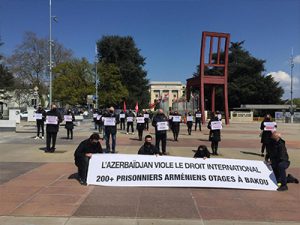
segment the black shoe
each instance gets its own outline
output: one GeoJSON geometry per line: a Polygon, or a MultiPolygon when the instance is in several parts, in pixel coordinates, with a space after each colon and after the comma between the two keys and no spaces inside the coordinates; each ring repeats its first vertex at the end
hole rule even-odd
{"type": "Polygon", "coordinates": [[[283,185],[281,186],[276,190],[279,191],[287,191],[288,189],[287,185],[283,185]]]}
{"type": "Polygon", "coordinates": [[[163,152],[162,155],[167,155],[167,153],[165,152],[163,152]]]}
{"type": "Polygon", "coordinates": [[[86,181],[80,178],[78,180],[80,184],[86,186],[87,185],[86,181]]]}

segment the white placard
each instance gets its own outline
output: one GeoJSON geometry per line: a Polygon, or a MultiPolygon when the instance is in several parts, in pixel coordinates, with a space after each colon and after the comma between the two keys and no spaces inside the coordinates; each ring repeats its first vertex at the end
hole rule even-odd
{"type": "Polygon", "coordinates": [[[42,119],[43,115],[40,113],[35,113],[34,116],[36,120],[42,120],[43,118],[42,119]]]}
{"type": "Polygon", "coordinates": [[[89,162],[87,182],[88,184],[108,186],[136,186],[159,187],[201,187],[251,189],[275,191],[277,188],[277,182],[271,167],[268,167],[263,161],[251,160],[242,160],[214,158],[205,159],[199,158],[198,159],[181,157],[167,156],[158,156],[119,154],[93,154],[89,162]]]}
{"type": "Polygon", "coordinates": [[[221,130],[222,128],[222,122],[220,121],[212,121],[211,124],[211,130],[221,130]]]}
{"type": "Polygon", "coordinates": [[[193,121],[193,116],[187,116],[187,122],[191,121],[192,123],[193,121]]]}
{"type": "Polygon", "coordinates": [[[144,123],[145,122],[145,118],[143,117],[137,117],[136,120],[137,118],[137,123],[144,123]]]}
{"type": "Polygon", "coordinates": [[[196,113],[196,118],[201,118],[202,114],[201,116],[201,113],[196,113]]]}
{"type": "Polygon", "coordinates": [[[276,124],[277,126],[276,122],[264,122],[264,131],[276,131],[276,124]]]}
{"type": "Polygon", "coordinates": [[[116,124],[116,122],[115,117],[105,117],[104,120],[104,126],[115,126],[116,124]]]}
{"type": "Polygon", "coordinates": [[[102,116],[103,115],[97,115],[97,120],[100,121],[102,116]]]}
{"type": "Polygon", "coordinates": [[[119,116],[121,117],[119,118],[125,118],[125,114],[123,113],[122,112],[119,116]]]}
{"type": "Polygon", "coordinates": [[[58,117],[56,116],[51,116],[47,115],[46,118],[46,124],[50,124],[57,125],[58,123],[58,117]]]}
{"type": "Polygon", "coordinates": [[[64,121],[67,122],[72,122],[73,118],[72,119],[72,115],[64,115],[64,121]]]}
{"type": "Polygon", "coordinates": [[[93,118],[97,118],[98,114],[96,113],[94,113],[93,116],[93,118]]]}
{"type": "Polygon", "coordinates": [[[181,120],[181,116],[173,116],[172,121],[173,122],[180,122],[181,120]]]}
{"type": "Polygon", "coordinates": [[[126,121],[127,119],[127,122],[133,122],[133,117],[127,117],[126,121]]]}
{"type": "Polygon", "coordinates": [[[144,116],[145,119],[148,119],[149,118],[149,114],[147,113],[145,113],[144,116]]]}
{"type": "Polygon", "coordinates": [[[170,130],[169,129],[168,122],[157,122],[156,127],[157,125],[157,130],[160,131],[170,130]]]}

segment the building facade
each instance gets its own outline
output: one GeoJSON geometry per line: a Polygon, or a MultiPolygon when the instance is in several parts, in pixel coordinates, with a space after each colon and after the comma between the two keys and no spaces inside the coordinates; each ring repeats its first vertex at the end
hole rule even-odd
{"type": "Polygon", "coordinates": [[[174,101],[181,98],[186,95],[185,94],[185,90],[186,86],[179,81],[170,82],[168,81],[152,81],[154,82],[150,82],[150,89],[151,103],[152,105],[155,101],[159,101],[163,102],[164,106],[165,109],[169,109],[174,101]]]}

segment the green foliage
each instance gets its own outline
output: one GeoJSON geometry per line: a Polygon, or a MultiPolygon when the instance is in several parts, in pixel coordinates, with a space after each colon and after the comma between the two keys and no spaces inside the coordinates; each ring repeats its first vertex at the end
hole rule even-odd
{"type": "Polygon", "coordinates": [[[61,64],[54,68],[53,71],[56,75],[56,76],[53,82],[53,97],[54,101],[61,102],[63,106],[67,104],[72,105],[78,105],[76,104],[85,105],[87,102],[87,95],[92,95],[95,91],[94,84],[94,80],[91,66],[85,58],[80,60],[74,60],[67,62],[61,64]]]}
{"type": "Polygon", "coordinates": [[[119,68],[114,64],[104,63],[100,63],[99,67],[100,77],[99,94],[98,92],[99,100],[99,106],[102,107],[112,106],[116,106],[121,102],[128,97],[128,91],[121,81],[121,76],[119,68]]]}
{"type": "Polygon", "coordinates": [[[138,100],[140,108],[147,108],[149,103],[150,98],[149,89],[149,80],[146,78],[147,74],[143,67],[145,64],[145,58],[140,55],[140,51],[137,47],[132,37],[109,36],[105,36],[97,42],[98,56],[99,61],[104,63],[115,64],[119,69],[121,77],[119,78],[128,91],[129,95],[123,97],[126,101],[128,108],[133,108],[138,100]]]}

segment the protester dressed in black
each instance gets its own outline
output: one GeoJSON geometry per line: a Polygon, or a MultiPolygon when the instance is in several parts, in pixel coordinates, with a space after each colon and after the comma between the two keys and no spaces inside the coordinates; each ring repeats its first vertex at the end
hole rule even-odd
{"type": "Polygon", "coordinates": [[[271,139],[272,131],[268,131],[264,130],[265,126],[264,122],[271,122],[271,116],[268,114],[267,114],[262,122],[261,121],[260,130],[262,131],[261,136],[261,144],[262,142],[261,150],[261,154],[262,158],[264,155],[264,151],[266,148],[266,157],[264,158],[268,158],[269,156],[270,149],[271,145],[271,139]]]}
{"type": "Polygon", "coordinates": [[[73,139],[73,134],[74,124],[73,122],[75,121],[75,117],[72,111],[70,109],[68,110],[66,115],[69,116],[71,116],[71,121],[66,121],[65,126],[65,127],[67,130],[67,139],[73,139]]]}
{"type": "Polygon", "coordinates": [[[75,160],[75,164],[78,168],[78,178],[80,183],[84,185],[86,184],[89,161],[92,156],[92,154],[101,153],[103,152],[102,147],[100,142],[100,138],[98,134],[94,134],[90,136],[90,138],[85,140],[81,142],[75,151],[74,156],[75,160]]]}
{"type": "Polygon", "coordinates": [[[209,141],[211,141],[212,155],[218,155],[218,144],[221,140],[221,133],[220,129],[212,129],[211,124],[214,121],[219,121],[218,117],[213,113],[211,119],[208,124],[207,128],[210,130],[209,137],[209,141]]]}
{"type": "Polygon", "coordinates": [[[197,129],[197,123],[199,125],[199,129],[201,132],[201,121],[202,115],[200,110],[197,110],[195,113],[195,132],[197,129]]]}
{"type": "Polygon", "coordinates": [[[145,155],[158,155],[159,153],[159,151],[157,147],[151,143],[152,139],[152,136],[150,135],[146,135],[145,137],[145,141],[143,146],[141,146],[140,150],[139,148],[138,154],[145,155]]]}
{"type": "Polygon", "coordinates": [[[189,112],[186,118],[186,122],[188,130],[187,128],[188,131],[188,134],[191,135],[193,123],[193,118],[191,113],[189,112]]]}
{"type": "Polygon", "coordinates": [[[168,127],[166,126],[164,126],[167,121],[168,124],[168,119],[163,112],[163,110],[161,109],[159,109],[157,114],[153,117],[152,126],[156,127],[155,128],[156,147],[159,149],[160,141],[162,144],[162,148],[161,148],[163,156],[164,155],[166,155],[166,147],[167,133],[168,127]]]}
{"type": "Polygon", "coordinates": [[[174,141],[178,141],[178,138],[180,129],[181,115],[177,113],[179,112],[175,111],[172,116],[172,129],[174,140],[174,141]],[[175,119],[179,119],[180,120],[175,120],[175,119]]]}
{"type": "Polygon", "coordinates": [[[145,128],[145,117],[144,119],[143,114],[139,113],[138,113],[137,117],[137,121],[136,128],[138,131],[139,141],[142,141],[143,133],[143,132],[145,128]],[[141,118],[142,120],[143,121],[138,121],[138,118],[141,118]]]}
{"type": "Polygon", "coordinates": [[[40,137],[39,138],[40,134],[40,130],[42,135],[41,138],[44,139],[44,122],[46,118],[46,112],[39,104],[39,106],[36,112],[35,112],[37,116],[38,113],[40,117],[41,114],[41,118],[36,119],[37,131],[37,135],[35,139],[39,139],[40,137]]]}

